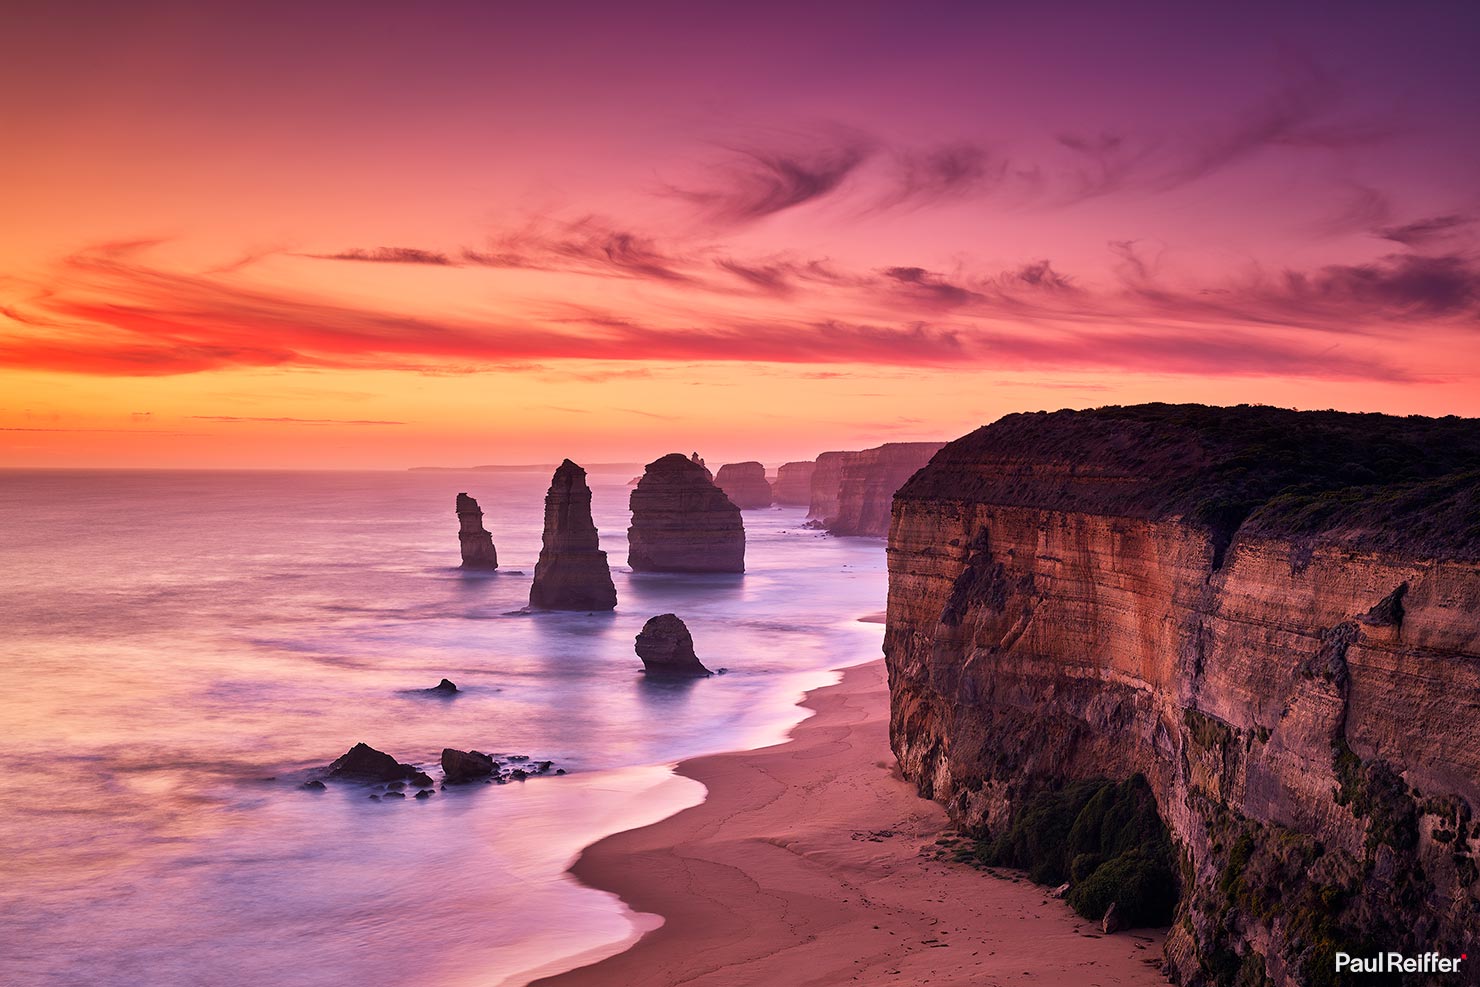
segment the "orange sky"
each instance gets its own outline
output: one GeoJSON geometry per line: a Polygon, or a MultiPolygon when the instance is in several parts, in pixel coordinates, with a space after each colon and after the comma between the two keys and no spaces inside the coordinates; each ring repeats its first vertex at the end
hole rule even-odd
{"type": "Polygon", "coordinates": [[[697,448],[713,463],[758,457],[772,463],[892,440],[949,438],[1010,411],[1154,400],[1273,404],[1429,414],[1480,414],[1480,278],[1476,24],[1436,10],[1381,12],[1331,29],[1331,9],[1206,11],[1169,18],[1152,8],[1062,4],[1055,19],[1004,10],[853,5],[843,14],[760,5],[737,13],[666,4],[495,12],[488,6],[265,5],[230,12],[167,2],[134,7],[27,11],[0,33],[0,216],[0,466],[365,467],[645,459],[697,448]]]}

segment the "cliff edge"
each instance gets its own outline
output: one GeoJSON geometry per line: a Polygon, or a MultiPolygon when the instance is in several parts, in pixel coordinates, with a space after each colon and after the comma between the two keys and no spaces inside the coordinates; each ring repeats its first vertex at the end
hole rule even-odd
{"type": "MultiPolygon", "coordinates": [[[[968,829],[997,844],[1025,824],[1063,824],[1049,810],[1080,782],[1146,783],[1170,837],[1180,893],[1166,955],[1169,975],[1182,984],[1336,984],[1335,952],[1474,953],[1480,942],[1480,824],[1472,815],[1480,795],[1480,438],[1480,421],[1296,412],[1266,407],[1145,406],[1010,416],[947,445],[895,495],[889,537],[889,596],[885,648],[891,683],[891,742],[905,774],[968,829]]],[[[1097,859],[1074,860],[1074,881],[1092,881],[1097,859]]],[[[1476,983],[1474,968],[1452,982],[1476,983]]]]}

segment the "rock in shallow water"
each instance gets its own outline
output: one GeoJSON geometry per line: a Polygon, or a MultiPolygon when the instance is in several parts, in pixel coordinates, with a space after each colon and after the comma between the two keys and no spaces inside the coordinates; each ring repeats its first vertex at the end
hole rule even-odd
{"type": "Polygon", "coordinates": [[[675,452],[648,464],[642,479],[629,497],[633,523],[628,531],[629,564],[635,572],[744,572],[745,532],[739,509],[710,478],[707,468],[675,452]]]}
{"type": "Polygon", "coordinates": [[[543,543],[530,592],[530,606],[537,609],[560,610],[610,610],[616,607],[616,594],[605,552],[600,550],[598,536],[591,514],[591,494],[583,468],[566,459],[555,472],[546,499],[543,543]]]}
{"type": "Polygon", "coordinates": [[[438,685],[422,691],[431,694],[448,695],[455,694],[459,691],[457,686],[448,679],[442,678],[438,685]]]}
{"type": "Polygon", "coordinates": [[[490,756],[477,751],[464,751],[448,748],[442,751],[441,763],[447,783],[457,784],[464,783],[488,777],[495,771],[498,765],[490,756]]]}
{"type": "Polygon", "coordinates": [[[706,676],[713,674],[696,658],[691,634],[682,620],[673,613],[656,616],[647,621],[635,642],[635,650],[644,663],[645,671],[651,675],[684,676],[706,676]]]}
{"type": "Polygon", "coordinates": [[[490,534],[484,527],[482,522],[483,514],[476,500],[465,493],[458,493],[456,501],[456,513],[459,520],[459,536],[463,568],[471,569],[494,570],[498,567],[495,547],[490,534]]]}
{"type": "Polygon", "coordinates": [[[773,499],[771,484],[767,481],[763,464],[755,460],[741,463],[727,464],[720,467],[714,481],[731,501],[742,510],[769,507],[773,499]]]}
{"type": "Polygon", "coordinates": [[[382,782],[407,781],[420,785],[431,785],[431,779],[412,765],[398,762],[390,755],[375,749],[364,743],[357,743],[353,748],[332,763],[329,770],[329,777],[351,780],[382,782]]]}

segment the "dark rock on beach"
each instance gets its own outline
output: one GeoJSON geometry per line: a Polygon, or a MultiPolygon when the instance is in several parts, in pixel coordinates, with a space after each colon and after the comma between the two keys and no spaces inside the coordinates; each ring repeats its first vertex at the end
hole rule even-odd
{"type": "Polygon", "coordinates": [[[680,676],[706,676],[713,674],[696,658],[691,634],[683,621],[674,614],[669,613],[656,616],[647,621],[635,642],[635,650],[644,663],[645,671],[651,675],[680,676]]]}

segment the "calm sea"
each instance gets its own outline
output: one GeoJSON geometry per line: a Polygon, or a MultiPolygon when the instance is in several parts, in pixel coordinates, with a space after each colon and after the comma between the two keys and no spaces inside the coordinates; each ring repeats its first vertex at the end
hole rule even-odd
{"type": "Polygon", "coordinates": [[[0,471],[0,834],[8,871],[0,889],[0,980],[10,985],[507,986],[619,950],[652,921],[563,874],[578,850],[601,836],[662,818],[703,797],[702,786],[671,774],[674,761],[698,754],[775,743],[801,716],[800,693],[834,679],[829,670],[877,657],[882,628],[857,618],[884,609],[884,553],[878,541],[828,538],[802,528],[803,508],[745,511],[748,572],[742,577],[633,575],[624,566],[629,472],[593,476],[594,512],[620,597],[616,614],[522,614],[537,554],[547,473],[350,473],[0,471]],[[425,801],[375,802],[354,785],[316,794],[297,788],[305,770],[328,763],[359,740],[433,770],[443,746],[550,758],[571,773],[517,784],[448,789],[425,801]],[[701,659],[729,674],[677,685],[645,680],[631,642],[647,617],[671,610],[688,621],[701,659]],[[459,490],[478,497],[501,558],[497,574],[460,573],[453,502],[459,490]],[[417,694],[446,676],[463,690],[447,700],[417,694]]]}

